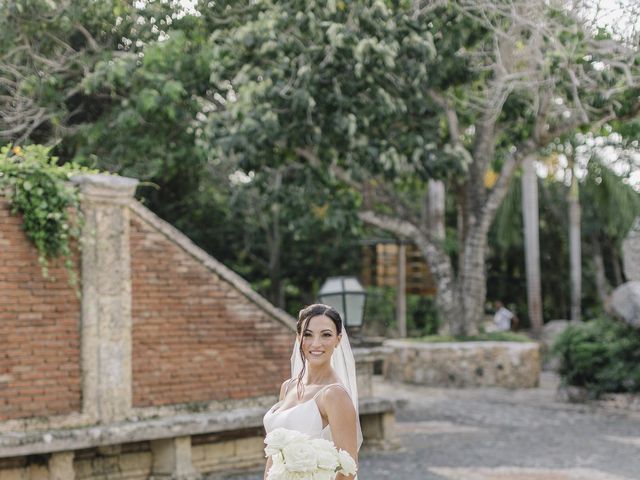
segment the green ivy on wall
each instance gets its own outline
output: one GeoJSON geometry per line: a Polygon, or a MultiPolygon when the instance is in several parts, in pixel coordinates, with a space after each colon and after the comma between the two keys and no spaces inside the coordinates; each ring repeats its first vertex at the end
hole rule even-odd
{"type": "Polygon", "coordinates": [[[79,196],[77,188],[69,182],[72,175],[79,173],[94,173],[96,172],[72,163],[57,165],[57,157],[50,156],[50,148],[39,145],[22,146],[9,146],[0,147],[0,190],[8,197],[12,213],[20,213],[23,218],[23,228],[28,238],[34,242],[39,254],[38,258],[44,278],[48,276],[48,265],[50,260],[56,258],[64,258],[71,285],[75,285],[76,279],[71,252],[71,242],[79,238],[82,222],[82,215],[79,206],[79,196]]]}

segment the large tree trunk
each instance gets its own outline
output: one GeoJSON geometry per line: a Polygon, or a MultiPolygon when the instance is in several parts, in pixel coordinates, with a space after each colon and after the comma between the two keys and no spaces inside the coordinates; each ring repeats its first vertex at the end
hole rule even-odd
{"type": "Polygon", "coordinates": [[[528,156],[523,163],[522,190],[522,203],[525,243],[528,312],[534,334],[540,334],[543,324],[542,312],[540,266],[539,239],[538,196],[538,184],[534,169],[533,156],[528,156]]]}
{"type": "Polygon", "coordinates": [[[478,326],[484,315],[484,304],[486,296],[486,276],[485,265],[487,242],[486,235],[476,229],[471,229],[463,247],[463,252],[464,260],[462,266],[462,270],[459,274],[459,287],[463,308],[463,331],[458,333],[464,335],[473,335],[478,333],[478,326]]]}
{"type": "Polygon", "coordinates": [[[459,286],[454,274],[450,257],[441,249],[434,246],[422,232],[418,232],[410,236],[428,263],[433,278],[436,284],[436,305],[443,321],[440,328],[440,334],[460,335],[465,333],[465,322],[459,286]]]}

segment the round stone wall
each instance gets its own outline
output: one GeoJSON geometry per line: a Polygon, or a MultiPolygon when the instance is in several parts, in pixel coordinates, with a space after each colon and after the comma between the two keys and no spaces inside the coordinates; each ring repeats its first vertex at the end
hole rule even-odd
{"type": "Polygon", "coordinates": [[[407,340],[386,340],[385,345],[393,351],[388,355],[385,375],[386,379],[437,387],[451,387],[456,388],[496,386],[510,388],[530,388],[538,386],[540,371],[540,356],[538,343],[492,342],[428,343],[407,340]]]}

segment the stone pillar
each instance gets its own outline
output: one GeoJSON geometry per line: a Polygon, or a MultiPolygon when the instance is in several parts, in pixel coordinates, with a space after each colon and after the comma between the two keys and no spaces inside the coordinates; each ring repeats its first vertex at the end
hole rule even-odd
{"type": "Polygon", "coordinates": [[[68,452],[59,452],[51,454],[48,462],[49,476],[49,480],[72,480],[76,479],[73,465],[74,455],[74,451],[68,452]]]}
{"type": "Polygon", "coordinates": [[[72,180],[80,186],[81,206],[85,221],[82,242],[82,305],[81,344],[83,413],[87,414],[96,422],[109,423],[126,418],[132,403],[131,344],[131,285],[129,233],[130,225],[130,215],[128,207],[136,188],[137,180],[123,177],[102,175],[78,175],[72,180]]]}
{"type": "Polygon", "coordinates": [[[188,436],[173,438],[156,440],[151,442],[151,447],[153,459],[152,464],[152,473],[148,480],[196,480],[202,477],[195,469],[192,463],[191,438],[188,436]]]}

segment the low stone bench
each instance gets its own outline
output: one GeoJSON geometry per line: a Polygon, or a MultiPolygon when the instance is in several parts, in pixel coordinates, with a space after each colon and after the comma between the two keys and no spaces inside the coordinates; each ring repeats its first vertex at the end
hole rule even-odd
{"type": "MultiPolygon", "coordinates": [[[[28,432],[3,432],[0,436],[0,477],[4,480],[39,478],[36,470],[41,469],[43,478],[62,480],[101,478],[110,471],[123,473],[122,478],[190,480],[200,478],[202,473],[226,472],[254,468],[265,464],[262,419],[266,410],[260,406],[227,411],[181,414],[168,417],[112,424],[28,432]]],[[[391,445],[395,421],[395,403],[391,400],[377,397],[361,398],[360,414],[365,446],[375,448],[391,445]]]]}
{"type": "Polygon", "coordinates": [[[533,388],[539,384],[540,368],[540,349],[538,343],[500,342],[467,342],[433,343],[405,340],[387,340],[384,345],[391,348],[393,353],[388,354],[385,377],[393,381],[400,381],[436,387],[486,387],[493,386],[511,388],[533,388]]]}

